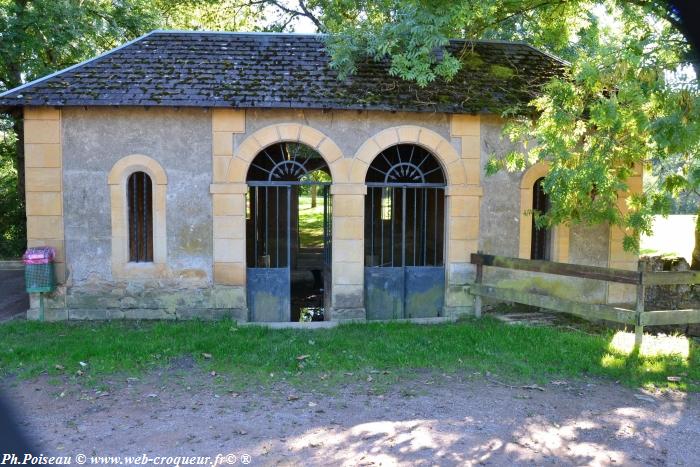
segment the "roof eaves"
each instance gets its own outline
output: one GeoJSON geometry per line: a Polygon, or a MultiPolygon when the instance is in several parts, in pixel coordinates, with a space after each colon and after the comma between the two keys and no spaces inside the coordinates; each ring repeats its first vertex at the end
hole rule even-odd
{"type": "Polygon", "coordinates": [[[94,57],[66,68],[11,89],[0,93],[0,98],[6,97],[11,94],[61,75],[67,72],[72,71],[83,66],[106,57],[143,39],[153,34],[156,31],[152,31],[125,43],[119,46],[94,57]]]}

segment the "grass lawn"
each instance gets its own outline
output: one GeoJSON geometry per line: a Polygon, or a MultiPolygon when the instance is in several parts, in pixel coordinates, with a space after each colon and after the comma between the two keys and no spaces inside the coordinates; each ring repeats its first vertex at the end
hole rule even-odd
{"type": "Polygon", "coordinates": [[[319,188],[319,193],[317,197],[317,205],[313,209],[311,206],[311,197],[304,195],[299,196],[299,234],[302,247],[319,247],[323,246],[323,197],[319,188]]]}
{"type": "Polygon", "coordinates": [[[183,357],[193,358],[205,369],[247,385],[284,380],[301,385],[321,379],[332,382],[353,378],[373,380],[376,385],[410,372],[424,369],[445,372],[487,372],[503,381],[545,384],[554,379],[573,379],[585,376],[600,376],[630,386],[672,387],[700,392],[700,356],[695,343],[682,337],[655,338],[647,336],[640,355],[630,353],[633,334],[609,332],[603,335],[592,335],[577,331],[506,325],[489,317],[450,324],[423,326],[406,323],[347,324],[331,329],[307,330],[278,330],[249,326],[238,327],[232,321],[43,323],[20,321],[0,324],[0,375],[34,376],[40,374],[65,375],[96,383],[111,375],[136,375],[183,357]],[[680,383],[667,382],[667,376],[681,376],[680,383]]]}

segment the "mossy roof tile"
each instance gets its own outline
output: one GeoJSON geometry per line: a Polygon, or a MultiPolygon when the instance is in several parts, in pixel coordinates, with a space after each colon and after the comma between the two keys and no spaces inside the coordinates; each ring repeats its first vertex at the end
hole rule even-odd
{"type": "Polygon", "coordinates": [[[561,72],[563,62],[524,43],[489,41],[452,41],[448,47],[455,55],[464,57],[465,65],[450,83],[438,79],[424,88],[388,75],[388,61],[358,63],[356,74],[342,81],[330,66],[330,58],[321,35],[238,33],[220,33],[155,31],[147,35],[101,56],[0,95],[0,106],[50,105],[61,106],[121,105],[263,108],[288,107],[462,113],[498,113],[531,100],[549,78],[561,72]]]}

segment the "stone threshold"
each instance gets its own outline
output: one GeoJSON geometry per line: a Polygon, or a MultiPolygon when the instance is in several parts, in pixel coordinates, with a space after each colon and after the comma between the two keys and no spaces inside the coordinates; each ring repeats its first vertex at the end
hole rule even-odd
{"type": "Polygon", "coordinates": [[[429,325],[434,324],[452,323],[457,321],[457,318],[449,317],[436,317],[432,318],[414,318],[387,320],[374,320],[356,319],[332,321],[302,322],[252,322],[238,323],[238,326],[254,326],[267,327],[271,329],[327,329],[334,328],[341,324],[352,323],[408,323],[429,325]]]}

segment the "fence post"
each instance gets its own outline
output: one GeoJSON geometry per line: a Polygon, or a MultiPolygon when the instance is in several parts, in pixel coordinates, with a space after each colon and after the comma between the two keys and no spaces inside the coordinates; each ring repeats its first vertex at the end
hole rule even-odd
{"type": "Polygon", "coordinates": [[[645,290],[644,279],[645,269],[646,262],[639,259],[638,263],[639,281],[637,285],[636,303],[635,326],[635,339],[634,348],[638,350],[641,348],[643,333],[643,326],[641,323],[642,314],[644,313],[645,303],[645,290]]]}
{"type": "MultiPolygon", "coordinates": [[[[483,281],[483,262],[480,258],[476,265],[476,273],[475,284],[481,285],[483,281]]],[[[482,314],[482,299],[481,295],[475,295],[474,307],[475,317],[480,318],[482,314]]],[[[478,250],[477,254],[482,254],[482,252],[478,250]]]]}

